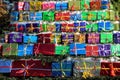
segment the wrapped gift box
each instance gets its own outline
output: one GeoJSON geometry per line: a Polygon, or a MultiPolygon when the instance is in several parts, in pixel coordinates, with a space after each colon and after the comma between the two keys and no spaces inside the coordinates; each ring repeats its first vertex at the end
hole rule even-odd
{"type": "Polygon", "coordinates": [[[118,32],[116,33],[114,33],[113,36],[114,43],[119,44],[120,42],[120,33],[118,32]]]}
{"type": "Polygon", "coordinates": [[[110,13],[110,20],[113,20],[114,22],[115,18],[115,11],[111,10],[110,13]]]}
{"type": "Polygon", "coordinates": [[[111,46],[111,52],[113,56],[120,56],[120,45],[118,44],[114,44],[112,45],[111,46]]]}
{"type": "Polygon", "coordinates": [[[53,43],[54,41],[54,34],[50,33],[41,33],[39,34],[38,35],[38,43],[53,43]]]}
{"type": "Polygon", "coordinates": [[[87,34],[87,40],[89,44],[98,44],[100,39],[99,37],[99,33],[91,33],[87,34]]]}
{"type": "Polygon", "coordinates": [[[18,2],[15,2],[14,4],[14,8],[12,8],[16,11],[18,11],[18,2]]]}
{"type": "Polygon", "coordinates": [[[74,12],[70,14],[70,19],[74,21],[81,20],[81,14],[77,12],[74,12]]]}
{"type": "Polygon", "coordinates": [[[86,28],[87,22],[85,21],[81,21],[80,23],[80,27],[78,28],[79,30],[79,32],[86,32],[86,28]]]}
{"type": "Polygon", "coordinates": [[[15,60],[17,61],[13,61],[12,65],[12,69],[10,75],[12,77],[19,77],[24,76],[28,77],[29,75],[29,77],[34,76],[32,77],[36,76],[45,77],[50,77],[52,73],[52,72],[51,68],[52,70],[51,63],[47,63],[46,61],[43,65],[42,61],[38,60],[15,60]]]}
{"type": "Polygon", "coordinates": [[[80,55],[85,55],[86,53],[86,49],[85,51],[86,44],[74,43],[73,43],[69,45],[70,47],[70,55],[77,55],[75,56],[80,55]]]}
{"type": "Polygon", "coordinates": [[[54,12],[52,11],[46,11],[44,12],[43,13],[43,20],[46,21],[54,21],[54,12]]]}
{"type": "Polygon", "coordinates": [[[42,10],[41,9],[42,5],[41,7],[42,3],[41,1],[35,1],[35,10],[40,11],[38,10],[42,10]]]}
{"type": "Polygon", "coordinates": [[[98,44],[99,50],[99,56],[111,56],[111,45],[107,44],[103,45],[104,44],[100,44],[99,46],[98,44]]]}
{"type": "Polygon", "coordinates": [[[62,34],[61,39],[62,37],[62,44],[65,44],[66,45],[74,42],[74,34],[62,34]]]}
{"type": "Polygon", "coordinates": [[[6,60],[0,59],[0,73],[10,73],[11,72],[12,62],[11,60],[6,60]]]}
{"type": "Polygon", "coordinates": [[[66,61],[62,62],[58,63],[60,62],[53,62],[52,65],[52,76],[55,77],[71,77],[72,75],[72,71],[73,63],[69,61],[66,61]]]}
{"type": "Polygon", "coordinates": [[[21,43],[22,42],[23,34],[18,32],[12,32],[8,34],[8,42],[11,43],[21,43]]]}
{"type": "Polygon", "coordinates": [[[78,33],[76,33],[75,32],[74,37],[75,42],[84,43],[85,43],[86,39],[86,34],[78,33]]]}
{"type": "Polygon", "coordinates": [[[55,34],[54,43],[57,44],[61,44],[61,33],[57,33],[55,34]]]}
{"type": "Polygon", "coordinates": [[[42,10],[54,10],[55,8],[55,3],[51,1],[52,2],[48,2],[44,1],[46,2],[42,2],[42,10]]]}
{"type": "Polygon", "coordinates": [[[74,28],[75,30],[74,25],[73,23],[62,23],[61,28],[61,32],[74,32],[75,31],[74,28]]]}
{"type": "Polygon", "coordinates": [[[42,20],[42,12],[38,11],[40,12],[35,12],[35,20],[38,21],[42,20]]]}
{"type": "Polygon", "coordinates": [[[55,44],[43,44],[37,43],[39,44],[35,44],[34,47],[34,54],[36,55],[40,54],[47,55],[54,55],[55,53],[55,44]]]}
{"type": "Polygon", "coordinates": [[[81,20],[88,20],[88,11],[82,11],[81,14],[81,20]]]}
{"type": "Polygon", "coordinates": [[[109,9],[110,6],[108,5],[110,4],[109,0],[101,0],[101,9],[109,9]]]}
{"type": "Polygon", "coordinates": [[[36,15],[35,17],[35,12],[30,12],[29,15],[29,20],[31,21],[35,21],[36,15]]]}
{"type": "Polygon", "coordinates": [[[29,12],[25,11],[22,15],[23,17],[23,21],[29,21],[29,12]]]}
{"type": "Polygon", "coordinates": [[[110,20],[110,12],[108,11],[103,11],[102,16],[103,20],[110,20]]]}
{"type": "Polygon", "coordinates": [[[18,2],[18,10],[24,10],[24,2],[18,2]]]}
{"type": "Polygon", "coordinates": [[[88,23],[86,26],[86,30],[89,32],[97,32],[98,30],[98,23],[96,22],[91,22],[93,23],[88,23]]]}
{"type": "Polygon", "coordinates": [[[98,46],[96,45],[87,45],[86,48],[86,56],[98,56],[98,46]]]}
{"type": "Polygon", "coordinates": [[[58,55],[64,55],[69,53],[69,46],[56,46],[55,49],[55,54],[58,55]]]}
{"type": "Polygon", "coordinates": [[[68,3],[66,2],[60,2],[58,1],[55,6],[55,9],[58,10],[67,10],[68,8],[68,3]]]}
{"type": "Polygon", "coordinates": [[[56,28],[56,32],[61,32],[61,23],[55,23],[56,28]]]}
{"type": "Polygon", "coordinates": [[[31,33],[36,32],[34,33],[39,33],[39,29],[38,26],[39,28],[39,23],[26,23],[26,32],[31,33]]]}
{"type": "Polygon", "coordinates": [[[14,21],[18,21],[19,17],[19,12],[15,11],[13,11],[12,13],[11,11],[10,17],[11,19],[9,20],[14,21]]]}
{"type": "Polygon", "coordinates": [[[100,20],[104,20],[103,13],[103,11],[97,11],[97,19],[100,20]]]}
{"type": "Polygon", "coordinates": [[[30,10],[30,3],[28,2],[24,2],[24,8],[22,8],[26,11],[30,10]]]}
{"type": "Polygon", "coordinates": [[[90,9],[90,0],[81,0],[80,4],[82,5],[80,7],[81,9],[82,10],[90,9]]]}
{"type": "Polygon", "coordinates": [[[114,21],[116,22],[112,22],[112,23],[114,27],[114,31],[119,31],[120,30],[120,26],[119,28],[120,24],[119,21],[114,21]]]}
{"type": "Polygon", "coordinates": [[[101,4],[100,0],[94,1],[95,0],[91,1],[90,2],[90,9],[93,10],[100,10],[101,6],[101,4]]]}
{"type": "Polygon", "coordinates": [[[74,63],[73,71],[73,75],[76,77],[81,77],[85,78],[85,79],[89,77],[93,77],[100,76],[100,60],[99,59],[91,58],[82,58],[78,60],[74,63]]]}
{"type": "Polygon", "coordinates": [[[49,32],[55,32],[55,30],[56,28],[54,23],[49,23],[47,26],[48,33],[49,32]]]}
{"type": "Polygon", "coordinates": [[[32,56],[33,54],[33,49],[34,45],[32,44],[19,44],[18,47],[18,56],[32,56]]]}
{"type": "Polygon", "coordinates": [[[88,12],[88,20],[97,20],[97,12],[95,11],[92,11],[88,12]]]}
{"type": "Polygon", "coordinates": [[[68,2],[69,6],[69,10],[73,11],[76,10],[80,10],[80,1],[70,1],[68,2]]]}
{"type": "Polygon", "coordinates": [[[103,43],[112,43],[113,41],[113,34],[111,33],[101,33],[100,38],[100,42],[103,43]]]}
{"type": "Polygon", "coordinates": [[[37,35],[24,35],[23,38],[23,42],[26,43],[37,43],[38,38],[37,35]]]}
{"type": "Polygon", "coordinates": [[[34,11],[35,10],[35,6],[36,4],[35,3],[37,2],[33,1],[30,1],[30,11],[34,11]]]}
{"type": "Polygon", "coordinates": [[[26,32],[26,24],[24,23],[20,23],[16,25],[16,31],[21,32],[26,32]]]}
{"type": "Polygon", "coordinates": [[[16,43],[11,43],[13,44],[9,43],[6,43],[1,46],[3,46],[3,50],[2,55],[5,56],[16,56],[18,51],[17,48],[18,48],[18,44],[16,43]]]}
{"type": "Polygon", "coordinates": [[[62,20],[63,22],[63,20],[68,21],[70,20],[70,12],[57,12],[55,15],[55,20],[58,21],[62,20]]]}
{"type": "Polygon", "coordinates": [[[120,70],[119,72],[120,66],[120,62],[101,62],[101,66],[100,75],[103,76],[109,76],[113,77],[118,76],[120,75],[120,70]]]}

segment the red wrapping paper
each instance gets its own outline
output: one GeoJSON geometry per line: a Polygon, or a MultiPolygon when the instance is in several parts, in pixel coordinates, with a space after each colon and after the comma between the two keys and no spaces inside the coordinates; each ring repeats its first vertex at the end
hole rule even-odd
{"type": "Polygon", "coordinates": [[[61,31],[64,32],[74,32],[74,24],[72,23],[62,23],[61,31]]]}
{"type": "Polygon", "coordinates": [[[91,1],[90,4],[90,9],[95,10],[100,10],[101,8],[101,4],[100,0],[96,1],[91,1]]]}

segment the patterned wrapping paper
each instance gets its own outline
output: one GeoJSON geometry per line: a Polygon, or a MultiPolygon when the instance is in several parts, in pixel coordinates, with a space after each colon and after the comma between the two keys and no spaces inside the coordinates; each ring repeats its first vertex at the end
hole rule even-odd
{"type": "Polygon", "coordinates": [[[34,12],[30,12],[29,15],[29,20],[31,21],[35,21],[35,13],[34,12]]]}
{"type": "Polygon", "coordinates": [[[40,1],[36,1],[35,4],[35,10],[39,10],[37,11],[41,10],[41,8],[42,2],[40,1]]]}
{"type": "Polygon", "coordinates": [[[55,44],[42,44],[38,43],[34,45],[34,54],[37,55],[41,54],[46,55],[54,55],[55,53],[55,44]]]}
{"type": "Polygon", "coordinates": [[[35,1],[30,1],[30,11],[34,11],[35,9],[35,1]]]}
{"type": "Polygon", "coordinates": [[[86,79],[88,77],[93,77],[101,75],[100,74],[100,60],[99,59],[91,58],[83,58],[85,59],[80,59],[75,62],[74,64],[73,71],[73,75],[76,77],[82,77],[86,79]]]}
{"type": "Polygon", "coordinates": [[[74,34],[62,34],[61,36],[62,40],[62,44],[66,45],[74,42],[74,34]]]}
{"type": "Polygon", "coordinates": [[[68,3],[67,2],[63,2],[57,1],[57,3],[55,5],[55,9],[58,10],[67,10],[68,8],[68,3]]]}
{"type": "Polygon", "coordinates": [[[29,56],[33,55],[33,49],[34,45],[32,44],[19,44],[18,47],[18,56],[29,56]]]}
{"type": "Polygon", "coordinates": [[[57,44],[61,44],[61,33],[55,33],[54,43],[57,44]]]}
{"type": "Polygon", "coordinates": [[[74,32],[75,31],[74,28],[75,30],[74,25],[73,23],[62,23],[61,28],[61,32],[74,32]]]}
{"type": "Polygon", "coordinates": [[[56,28],[56,32],[61,32],[61,23],[55,23],[56,28]]]}
{"type": "Polygon", "coordinates": [[[120,45],[118,44],[114,44],[112,45],[111,46],[111,52],[113,56],[120,56],[120,45]]]}
{"type": "Polygon", "coordinates": [[[55,77],[71,77],[72,75],[72,71],[73,63],[69,61],[65,61],[63,62],[52,62],[52,76],[55,77]]]}
{"type": "Polygon", "coordinates": [[[99,33],[91,33],[87,34],[87,42],[90,44],[98,44],[100,39],[99,37],[99,33]]]}
{"type": "Polygon", "coordinates": [[[44,12],[43,13],[43,20],[46,21],[54,21],[54,12],[52,11],[46,11],[44,12]]]}
{"type": "Polygon", "coordinates": [[[107,44],[100,44],[99,46],[98,44],[99,50],[98,49],[99,53],[99,56],[104,56],[102,57],[107,56],[111,56],[111,45],[107,44]]]}
{"type": "Polygon", "coordinates": [[[37,35],[25,35],[27,34],[23,35],[23,43],[37,43],[38,38],[37,35]]]}
{"type": "Polygon", "coordinates": [[[45,2],[47,1],[43,2],[42,3],[42,10],[54,10],[55,8],[55,3],[51,1],[49,2],[45,2]]]}
{"type": "Polygon", "coordinates": [[[70,20],[76,21],[79,20],[80,21],[81,20],[81,16],[80,12],[71,12],[70,15],[70,20]]]}
{"type": "Polygon", "coordinates": [[[28,2],[24,2],[24,6],[23,10],[27,11],[30,10],[30,3],[28,2]]]}
{"type": "Polygon", "coordinates": [[[19,17],[19,13],[16,11],[12,12],[11,12],[10,16],[10,20],[13,21],[18,21],[19,17]]]}
{"type": "Polygon", "coordinates": [[[108,5],[110,4],[109,0],[101,0],[101,9],[109,9],[110,6],[108,5]]]}
{"type": "Polygon", "coordinates": [[[1,59],[0,62],[0,73],[10,73],[11,71],[12,61],[7,59],[8,60],[1,59]]]}
{"type": "Polygon", "coordinates": [[[82,33],[75,33],[74,36],[74,40],[75,42],[84,43],[86,42],[86,34],[82,33]]]}
{"type": "Polygon", "coordinates": [[[99,56],[98,51],[98,46],[96,45],[87,45],[86,48],[86,55],[87,57],[92,56],[99,56]]]}
{"type": "Polygon", "coordinates": [[[105,43],[113,43],[113,34],[111,33],[101,33],[100,36],[100,42],[104,44],[105,43]]]}
{"type": "Polygon", "coordinates": [[[117,33],[113,33],[113,40],[115,44],[119,44],[120,42],[120,33],[118,31],[117,33]]]}
{"type": "Polygon", "coordinates": [[[43,64],[42,61],[38,60],[16,60],[18,61],[13,61],[12,65],[12,69],[10,75],[12,77],[25,76],[29,77],[34,76],[46,77],[50,77],[52,73],[51,69],[52,69],[51,63],[49,63],[45,62],[43,66],[43,64]]]}
{"type": "Polygon", "coordinates": [[[1,46],[3,46],[3,49],[2,56],[17,56],[17,51],[18,53],[17,47],[18,49],[18,44],[16,43],[11,43],[13,44],[9,43],[5,43],[1,46]]]}
{"type": "Polygon", "coordinates": [[[77,28],[80,30],[77,31],[82,32],[86,32],[86,28],[87,22],[85,21],[81,21],[79,26],[81,27],[77,28]]]}
{"type": "Polygon", "coordinates": [[[55,55],[65,55],[69,53],[69,46],[65,46],[61,45],[59,47],[59,45],[55,47],[55,55]]]}
{"type": "Polygon", "coordinates": [[[85,51],[86,44],[74,43],[73,43],[68,46],[70,46],[70,50],[69,54],[72,55],[77,55],[75,56],[80,55],[85,55],[86,53],[86,49],[85,51]]]}
{"type": "Polygon", "coordinates": [[[97,12],[95,11],[89,11],[88,14],[88,20],[97,20],[97,12]]]}
{"type": "Polygon", "coordinates": [[[86,26],[86,30],[89,32],[97,32],[98,30],[98,26],[97,22],[91,22],[93,23],[89,22],[86,26]]]}
{"type": "Polygon", "coordinates": [[[54,43],[54,39],[55,35],[51,33],[42,33],[38,34],[38,43],[44,43],[42,44],[49,43],[54,43]]]}
{"type": "Polygon", "coordinates": [[[110,12],[108,11],[103,11],[102,16],[104,21],[105,20],[110,20],[110,12]]]}
{"type": "Polygon", "coordinates": [[[73,11],[76,10],[80,10],[80,1],[70,1],[68,2],[69,6],[69,10],[73,11]]]}
{"type": "Polygon", "coordinates": [[[100,10],[101,6],[101,4],[100,0],[94,1],[95,0],[91,1],[90,2],[90,9],[93,10],[100,10]]]}
{"type": "Polygon", "coordinates": [[[54,23],[48,23],[47,28],[48,32],[55,32],[56,31],[56,27],[54,23]]]}
{"type": "Polygon", "coordinates": [[[23,34],[18,32],[19,33],[15,32],[12,32],[8,34],[8,42],[11,43],[21,43],[22,42],[23,34]]]}
{"type": "Polygon", "coordinates": [[[90,9],[90,0],[81,0],[80,4],[82,5],[80,7],[81,9],[82,10],[90,9]]]}

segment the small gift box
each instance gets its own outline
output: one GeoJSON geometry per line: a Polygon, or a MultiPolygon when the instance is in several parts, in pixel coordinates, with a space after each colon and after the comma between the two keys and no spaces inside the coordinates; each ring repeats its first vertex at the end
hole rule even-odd
{"type": "Polygon", "coordinates": [[[86,49],[85,51],[86,44],[75,43],[71,43],[73,44],[70,44],[70,55],[77,55],[75,56],[80,55],[85,55],[86,53],[86,49]]]}
{"type": "Polygon", "coordinates": [[[91,77],[95,77],[100,76],[100,60],[99,59],[91,58],[82,58],[78,60],[74,63],[73,71],[73,75],[76,77],[81,77],[87,79],[85,78],[91,77]]]}
{"type": "Polygon", "coordinates": [[[35,20],[38,21],[42,20],[42,12],[38,11],[40,12],[35,12],[35,20]]]}
{"type": "Polygon", "coordinates": [[[17,51],[18,47],[18,45],[19,44],[15,43],[10,44],[12,43],[6,43],[2,45],[3,47],[2,57],[3,56],[17,56],[17,55],[18,49],[17,51]]]}
{"type": "Polygon", "coordinates": [[[68,8],[68,3],[66,2],[60,2],[58,1],[55,6],[55,9],[58,10],[67,10],[68,8]]]}
{"type": "Polygon", "coordinates": [[[22,41],[23,34],[18,32],[12,32],[8,34],[8,42],[11,43],[21,43],[22,41]]]}
{"type": "Polygon", "coordinates": [[[113,36],[114,43],[119,44],[120,42],[120,33],[118,32],[116,33],[114,33],[113,36]]]}
{"type": "Polygon", "coordinates": [[[56,28],[56,32],[61,32],[61,23],[55,23],[56,28]]]}
{"type": "Polygon", "coordinates": [[[85,43],[86,39],[86,34],[78,33],[76,33],[75,32],[74,37],[75,42],[84,43],[85,43]]]}
{"type": "Polygon", "coordinates": [[[37,43],[39,44],[35,44],[34,47],[34,54],[37,55],[41,54],[46,55],[54,55],[55,53],[55,44],[43,44],[37,43]]]}
{"type": "Polygon", "coordinates": [[[61,39],[62,37],[62,44],[66,45],[74,42],[74,34],[62,34],[61,39]]]}
{"type": "Polygon", "coordinates": [[[33,46],[35,45],[31,44],[19,44],[18,47],[18,56],[29,56],[33,55],[33,46]]]}
{"type": "Polygon", "coordinates": [[[61,34],[60,33],[56,33],[55,35],[54,42],[56,44],[61,44],[61,34]]]}
{"type": "Polygon", "coordinates": [[[23,42],[26,43],[37,43],[38,38],[37,35],[23,35],[23,42]]]}
{"type": "Polygon", "coordinates": [[[16,31],[21,32],[26,32],[26,24],[24,23],[20,23],[16,25],[16,31]]]}
{"type": "Polygon", "coordinates": [[[90,2],[90,9],[93,10],[100,10],[101,6],[101,4],[100,0],[95,1],[93,0],[90,2]]]}
{"type": "Polygon", "coordinates": [[[14,11],[12,12],[11,13],[11,18],[10,16],[11,19],[9,20],[14,21],[18,21],[19,17],[19,12],[15,11],[14,11]]]}
{"type": "Polygon", "coordinates": [[[88,20],[97,20],[97,12],[95,11],[92,11],[88,12],[88,20]]]}
{"type": "Polygon", "coordinates": [[[111,45],[107,44],[104,45],[100,44],[102,45],[98,45],[99,49],[99,56],[111,56],[111,45]]]}
{"type": "Polygon", "coordinates": [[[26,23],[26,29],[28,30],[26,30],[28,33],[39,32],[38,26],[39,28],[39,23],[26,23]]]}
{"type": "Polygon", "coordinates": [[[73,11],[76,10],[80,10],[80,1],[70,1],[68,2],[69,6],[69,10],[73,11]]]}
{"type": "Polygon", "coordinates": [[[0,59],[0,73],[10,73],[11,71],[12,65],[12,61],[10,60],[6,60],[0,59]]]}
{"type": "Polygon", "coordinates": [[[73,63],[69,61],[66,61],[62,62],[58,63],[60,62],[53,62],[52,65],[52,76],[55,77],[71,77],[72,75],[72,71],[73,63]]]}
{"type": "Polygon", "coordinates": [[[98,44],[100,39],[99,37],[99,33],[91,33],[87,34],[87,42],[90,44],[98,44]]]}
{"type": "Polygon", "coordinates": [[[42,10],[54,10],[55,8],[55,3],[51,1],[52,2],[48,2],[44,1],[46,2],[42,2],[42,10]]]}
{"type": "Polygon", "coordinates": [[[52,11],[46,11],[44,12],[43,13],[43,20],[46,21],[54,21],[54,12],[52,11]]]}
{"type": "Polygon", "coordinates": [[[113,45],[115,44],[111,45],[111,52],[113,56],[120,56],[120,45],[118,44],[113,45]]]}
{"type": "Polygon", "coordinates": [[[88,23],[86,26],[86,30],[89,32],[97,32],[98,30],[98,23],[96,22],[91,22],[93,23],[88,23]]]}
{"type": "Polygon", "coordinates": [[[80,4],[82,5],[80,7],[81,9],[82,10],[90,9],[90,0],[81,0],[80,4]]]}
{"type": "Polygon", "coordinates": [[[24,10],[24,2],[18,2],[18,10],[24,10]]]}
{"type": "Polygon", "coordinates": [[[109,76],[113,77],[118,76],[120,75],[120,62],[101,62],[101,66],[100,75],[103,76],[109,76]]]}
{"type": "Polygon", "coordinates": [[[100,38],[100,42],[103,43],[112,43],[113,41],[113,34],[111,33],[101,33],[100,38]]]}
{"type": "Polygon", "coordinates": [[[76,12],[74,12],[70,14],[70,19],[75,21],[80,20],[81,20],[81,14],[76,12]]]}
{"type": "Polygon", "coordinates": [[[70,12],[57,12],[55,15],[55,20],[58,21],[63,20],[67,21],[70,20],[70,12]]]}
{"type": "Polygon", "coordinates": [[[55,49],[55,54],[58,55],[64,55],[69,53],[69,46],[56,46],[55,49]]]}
{"type": "Polygon", "coordinates": [[[30,3],[28,2],[24,2],[24,8],[22,8],[26,11],[30,10],[30,3]]]}
{"type": "Polygon", "coordinates": [[[86,48],[86,54],[87,58],[89,56],[98,56],[98,46],[96,45],[87,45],[86,48]]]}
{"type": "Polygon", "coordinates": [[[109,9],[110,6],[108,5],[110,4],[109,0],[101,0],[101,9],[109,9]]]}
{"type": "Polygon", "coordinates": [[[61,30],[61,32],[74,32],[74,24],[72,23],[62,23],[61,30]]]}
{"type": "Polygon", "coordinates": [[[53,43],[54,41],[54,34],[50,33],[41,33],[39,34],[38,35],[38,43],[53,43]]]}
{"type": "Polygon", "coordinates": [[[82,11],[81,14],[81,20],[88,20],[88,11],[82,11]]]}
{"type": "Polygon", "coordinates": [[[52,73],[51,68],[52,70],[51,65],[51,63],[45,62],[46,63],[42,63],[42,61],[38,60],[16,60],[18,61],[13,61],[12,64],[12,69],[10,75],[12,77],[16,77],[25,76],[29,77],[34,76],[32,77],[37,76],[46,77],[50,77],[52,73]]]}

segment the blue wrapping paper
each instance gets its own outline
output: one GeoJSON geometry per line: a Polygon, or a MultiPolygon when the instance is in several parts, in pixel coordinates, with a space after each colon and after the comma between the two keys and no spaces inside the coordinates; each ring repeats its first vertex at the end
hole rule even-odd
{"type": "Polygon", "coordinates": [[[66,2],[57,2],[55,6],[55,9],[58,10],[67,10],[68,8],[68,3],[66,2]]]}
{"type": "Polygon", "coordinates": [[[16,31],[21,32],[26,32],[26,24],[24,23],[22,24],[18,24],[17,29],[16,27],[16,31]]]}
{"type": "Polygon", "coordinates": [[[35,20],[38,21],[42,20],[42,12],[35,12],[35,20]]]}
{"type": "Polygon", "coordinates": [[[30,21],[34,21],[35,19],[35,13],[34,12],[30,12],[29,15],[29,19],[30,21]]]}
{"type": "Polygon", "coordinates": [[[11,13],[11,20],[14,21],[18,21],[19,13],[16,11],[12,12],[11,13]]]}
{"type": "Polygon", "coordinates": [[[55,23],[56,28],[56,32],[61,32],[61,23],[55,23]]]}
{"type": "Polygon", "coordinates": [[[113,39],[114,43],[119,44],[120,42],[120,33],[114,33],[113,35],[113,39]]]}
{"type": "Polygon", "coordinates": [[[81,14],[75,13],[70,15],[70,19],[75,21],[80,20],[81,20],[81,14]]]}
{"type": "Polygon", "coordinates": [[[23,42],[26,43],[37,43],[37,40],[39,38],[35,35],[24,35],[23,38],[23,42]]]}
{"type": "Polygon", "coordinates": [[[10,60],[6,60],[0,59],[0,73],[10,73],[11,71],[12,65],[12,61],[10,60]]]}
{"type": "Polygon", "coordinates": [[[108,9],[109,8],[108,3],[109,5],[109,0],[102,0],[101,3],[101,9],[108,9]]]}

